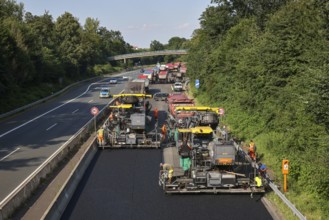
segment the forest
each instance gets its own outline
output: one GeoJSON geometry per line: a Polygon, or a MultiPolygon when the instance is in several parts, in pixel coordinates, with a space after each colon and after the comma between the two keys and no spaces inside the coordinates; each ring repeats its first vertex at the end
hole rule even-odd
{"type": "Polygon", "coordinates": [[[174,36],[165,45],[156,40],[151,41],[149,49],[134,50],[133,46],[126,42],[120,31],[114,30],[109,30],[101,25],[98,19],[88,17],[82,26],[73,14],[66,12],[54,20],[47,10],[43,15],[38,16],[24,10],[24,5],[13,0],[0,0],[0,80],[0,114],[33,102],[49,95],[72,83],[77,81],[123,70],[137,65],[147,65],[159,62],[169,62],[177,58],[177,56],[148,57],[128,60],[126,64],[121,61],[108,62],[108,57],[121,54],[148,51],[185,48],[186,39],[174,36]]]}
{"type": "Polygon", "coordinates": [[[188,67],[188,73],[191,80],[191,87],[196,79],[200,79],[200,89],[192,88],[193,95],[203,104],[225,108],[225,115],[223,122],[235,138],[243,143],[247,143],[251,139],[255,140],[257,146],[258,158],[272,169],[276,183],[282,183],[281,165],[282,159],[287,159],[291,162],[288,177],[288,191],[286,195],[308,219],[327,219],[329,215],[329,160],[328,156],[329,146],[329,46],[329,2],[320,0],[269,0],[265,1],[253,0],[212,0],[210,5],[202,14],[200,18],[200,28],[194,31],[192,38],[189,42],[188,67]]]}
{"type": "Polygon", "coordinates": [[[19,4],[12,0],[0,0],[0,46],[1,50],[0,57],[0,99],[1,113],[34,101],[48,95],[73,82],[116,70],[107,60],[108,56],[132,52],[132,46],[125,42],[120,31],[109,30],[101,26],[99,20],[92,18],[87,18],[83,26],[80,24],[78,19],[68,12],[64,13],[54,21],[53,17],[47,12],[40,16],[33,15],[29,12],[25,12],[23,3],[19,4]]]}

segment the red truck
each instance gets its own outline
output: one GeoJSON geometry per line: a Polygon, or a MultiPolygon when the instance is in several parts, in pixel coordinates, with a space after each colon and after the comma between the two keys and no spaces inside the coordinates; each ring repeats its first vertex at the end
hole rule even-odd
{"type": "Polygon", "coordinates": [[[169,80],[169,72],[166,70],[161,70],[158,75],[158,79],[160,83],[167,83],[169,80]]]}
{"type": "MultiPolygon", "coordinates": [[[[176,115],[175,107],[180,106],[195,106],[194,100],[187,97],[185,94],[181,93],[175,93],[173,94],[172,94],[167,98],[168,102],[168,108],[170,115],[174,118],[178,117],[178,115],[176,115]]],[[[186,114],[188,115],[179,115],[179,117],[188,117],[193,116],[193,112],[190,112],[186,114]]]]}

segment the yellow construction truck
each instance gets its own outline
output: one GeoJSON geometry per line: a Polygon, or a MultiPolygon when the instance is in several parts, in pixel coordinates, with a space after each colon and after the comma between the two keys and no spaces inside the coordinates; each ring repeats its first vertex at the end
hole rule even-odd
{"type": "Polygon", "coordinates": [[[105,144],[99,145],[99,147],[104,148],[132,147],[133,148],[158,148],[160,145],[160,135],[157,131],[157,129],[150,126],[150,122],[151,120],[150,116],[147,116],[147,112],[150,110],[145,99],[153,97],[151,95],[143,94],[119,94],[113,96],[116,100],[114,105],[109,106],[110,112],[107,122],[105,123],[104,134],[105,132],[104,139],[105,144]]]}
{"type": "Polygon", "coordinates": [[[159,184],[166,193],[248,193],[252,195],[254,193],[261,193],[265,192],[264,186],[256,183],[255,179],[258,175],[258,171],[245,157],[242,150],[232,142],[226,141],[216,136],[214,130],[209,126],[198,126],[190,128],[176,129],[174,136],[175,141],[170,143],[163,150],[163,164],[171,169],[165,169],[161,167],[159,175],[159,184]]]}

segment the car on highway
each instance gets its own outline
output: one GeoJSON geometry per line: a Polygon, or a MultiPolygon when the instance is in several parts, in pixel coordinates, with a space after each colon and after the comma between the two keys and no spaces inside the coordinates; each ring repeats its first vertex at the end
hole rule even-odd
{"type": "Polygon", "coordinates": [[[156,93],[153,95],[153,99],[156,101],[167,101],[167,99],[169,95],[169,93],[163,92],[159,92],[157,93],[156,93]]]}
{"type": "Polygon", "coordinates": [[[110,79],[109,84],[117,84],[118,80],[116,79],[110,79]]]}
{"type": "Polygon", "coordinates": [[[110,89],[106,87],[102,87],[104,88],[101,88],[99,96],[99,98],[110,98],[111,97],[110,90],[110,89]]]}
{"type": "Polygon", "coordinates": [[[179,92],[183,90],[183,86],[181,82],[175,82],[173,87],[174,91],[179,92]]]}

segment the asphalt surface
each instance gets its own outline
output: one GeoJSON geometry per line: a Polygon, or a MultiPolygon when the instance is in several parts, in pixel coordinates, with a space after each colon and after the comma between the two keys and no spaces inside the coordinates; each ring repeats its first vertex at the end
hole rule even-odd
{"type": "MultiPolygon", "coordinates": [[[[60,147],[93,117],[90,112],[90,109],[95,106],[100,110],[106,106],[111,99],[99,99],[99,91],[102,86],[109,86],[108,82],[110,78],[104,78],[100,82],[91,85],[91,82],[81,84],[72,88],[64,94],[24,112],[16,115],[0,122],[0,203],[7,196],[32,173],[60,147]]],[[[110,85],[111,93],[119,93],[124,87],[126,81],[120,81],[115,85],[110,85]]],[[[137,74],[137,70],[128,74],[137,74]]]]}
{"type": "MultiPolygon", "coordinates": [[[[272,219],[272,218],[262,203],[260,195],[255,195],[252,200],[249,195],[208,195],[204,194],[182,195],[165,195],[158,183],[159,165],[162,160],[162,149],[106,149],[98,152],[86,172],[61,219],[129,219],[133,220],[144,219],[205,219],[209,220],[216,219],[272,219]]],[[[165,102],[152,102],[153,107],[157,106],[159,110],[159,125],[161,125],[166,116],[166,111],[167,107],[165,102]]],[[[169,86],[159,85],[153,85],[152,93],[162,90],[168,90],[169,86]]]]}

